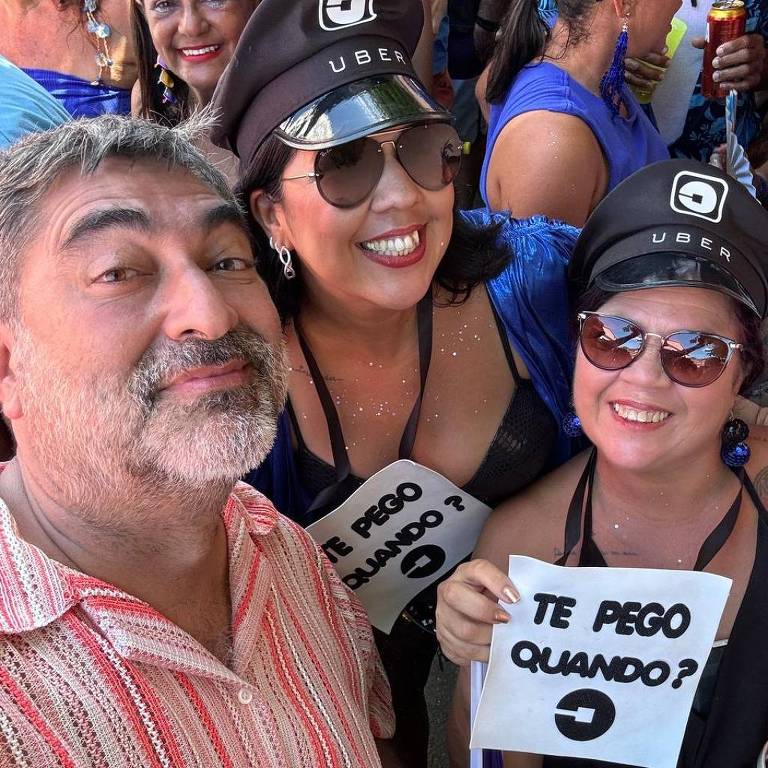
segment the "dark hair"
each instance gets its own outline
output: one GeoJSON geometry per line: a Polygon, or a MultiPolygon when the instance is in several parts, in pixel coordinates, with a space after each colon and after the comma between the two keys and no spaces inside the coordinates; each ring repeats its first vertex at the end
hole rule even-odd
{"type": "Polygon", "coordinates": [[[173,92],[176,102],[172,104],[163,102],[164,86],[158,82],[159,70],[155,64],[158,55],[150,34],[149,28],[143,13],[137,2],[132,2],[131,24],[137,58],[138,76],[141,104],[140,117],[173,127],[190,116],[194,108],[193,98],[186,83],[173,74],[174,81],[173,92]]]}
{"type": "Polygon", "coordinates": [[[747,154],[751,163],[754,168],[758,168],[768,161],[768,126],[763,126],[758,134],[750,144],[747,154]]]}
{"type": "MultiPolygon", "coordinates": [[[[281,178],[285,168],[295,154],[295,150],[287,146],[272,134],[257,150],[237,186],[236,193],[247,215],[259,256],[259,270],[267,285],[281,318],[285,321],[298,314],[301,301],[302,285],[300,259],[294,261],[295,279],[289,281],[284,278],[282,266],[273,250],[269,245],[267,235],[252,214],[249,197],[254,190],[260,189],[272,199],[278,202],[282,196],[281,178]]],[[[456,304],[464,302],[476,286],[500,273],[511,258],[510,250],[497,248],[497,236],[500,225],[481,230],[469,227],[460,216],[454,216],[453,233],[446,252],[435,273],[434,281],[452,295],[447,303],[456,304]]]]}
{"type": "MultiPolygon", "coordinates": [[[[740,328],[738,341],[745,347],[739,352],[745,376],[739,391],[741,395],[746,393],[762,374],[766,364],[766,355],[761,328],[761,319],[743,303],[728,296],[732,311],[740,328]]],[[[617,294],[603,290],[595,285],[582,292],[576,302],[576,310],[573,316],[573,333],[575,346],[578,333],[578,324],[576,320],[576,313],[583,311],[597,311],[611,298],[617,294]]]]}
{"type": "MultiPolygon", "coordinates": [[[[500,33],[495,46],[489,74],[486,97],[489,102],[496,103],[502,102],[518,74],[523,67],[538,57],[543,57],[545,48],[551,37],[550,30],[539,14],[537,0],[511,0],[508,11],[500,27],[500,33]]],[[[598,0],[559,0],[557,4],[559,18],[567,24],[569,32],[566,47],[573,42],[577,42],[585,34],[582,22],[598,0]]]]}

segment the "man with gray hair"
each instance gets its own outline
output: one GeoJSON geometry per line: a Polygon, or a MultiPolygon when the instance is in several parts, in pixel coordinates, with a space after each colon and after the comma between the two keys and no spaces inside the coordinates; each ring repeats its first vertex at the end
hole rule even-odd
{"type": "Polygon", "coordinates": [[[364,611],[305,532],[278,514],[268,500],[235,480],[269,452],[287,389],[279,319],[258,274],[242,212],[224,179],[189,142],[190,127],[176,129],[107,115],[27,137],[0,155],[0,403],[17,439],[17,456],[0,472],[0,766],[141,766],[300,768],[320,766],[379,766],[375,737],[390,737],[393,725],[388,692],[364,611]]]}

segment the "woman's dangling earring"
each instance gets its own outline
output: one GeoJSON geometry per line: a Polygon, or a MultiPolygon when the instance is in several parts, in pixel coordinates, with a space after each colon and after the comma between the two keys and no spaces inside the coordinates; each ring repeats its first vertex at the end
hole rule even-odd
{"type": "Polygon", "coordinates": [[[287,280],[291,280],[295,278],[296,274],[295,270],[292,264],[292,256],[290,251],[286,246],[275,243],[274,239],[270,236],[269,241],[270,247],[277,252],[278,257],[283,267],[283,272],[284,276],[287,280]]]}
{"type": "Polygon", "coordinates": [[[583,429],[580,419],[571,406],[571,408],[565,415],[562,421],[562,428],[566,435],[572,438],[578,438],[583,436],[583,429]]]}
{"type": "Polygon", "coordinates": [[[618,115],[623,102],[623,94],[625,82],[625,60],[628,48],[629,30],[628,16],[625,16],[622,25],[622,29],[617,41],[612,62],[610,67],[601,80],[600,91],[602,98],[614,117],[618,115]]]}
{"type": "Polygon", "coordinates": [[[751,452],[745,441],[749,434],[749,426],[743,421],[731,415],[723,428],[721,437],[722,441],[721,458],[727,466],[735,468],[744,466],[750,460],[751,452]]]}
{"type": "Polygon", "coordinates": [[[156,66],[160,68],[160,74],[157,82],[165,87],[162,96],[163,103],[176,104],[176,98],[173,91],[175,83],[163,59],[159,55],[156,62],[156,66]]]}

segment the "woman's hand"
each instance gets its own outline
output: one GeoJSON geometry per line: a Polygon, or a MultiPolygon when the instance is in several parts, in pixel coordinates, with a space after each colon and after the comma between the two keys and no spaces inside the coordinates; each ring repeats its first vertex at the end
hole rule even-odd
{"type": "Polygon", "coordinates": [[[492,629],[495,624],[506,623],[510,620],[509,614],[498,606],[496,599],[508,603],[517,603],[520,598],[518,591],[505,573],[487,560],[477,559],[460,565],[451,577],[439,585],[437,609],[437,636],[444,654],[449,660],[463,667],[474,660],[488,662],[492,629]]]}
{"type": "Polygon", "coordinates": [[[726,170],[727,160],[727,144],[721,144],[713,150],[709,160],[709,164],[724,171],[726,170]]]}
{"type": "Polygon", "coordinates": [[[628,57],[625,61],[625,75],[628,83],[643,90],[652,92],[657,85],[663,80],[667,66],[671,60],[661,52],[651,52],[642,60],[628,57]]]}
{"type": "MultiPolygon", "coordinates": [[[[754,90],[761,84],[766,74],[766,49],[764,37],[759,34],[747,34],[725,43],[718,48],[713,63],[714,71],[713,78],[715,82],[719,84],[723,92],[734,90],[741,92],[746,92],[754,90]]],[[[703,49],[705,45],[705,40],[702,36],[692,40],[692,46],[703,49]]]]}

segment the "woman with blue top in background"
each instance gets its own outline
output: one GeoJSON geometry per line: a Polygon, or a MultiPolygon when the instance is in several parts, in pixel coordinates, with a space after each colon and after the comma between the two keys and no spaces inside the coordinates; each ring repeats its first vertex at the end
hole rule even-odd
{"type": "Polygon", "coordinates": [[[541,16],[537,0],[512,0],[501,30],[490,67],[485,96],[491,106],[486,154],[479,186],[484,200],[491,210],[509,210],[518,218],[541,213],[580,227],[603,196],[630,174],[647,164],[669,157],[664,143],[624,83],[624,59],[627,52],[636,57],[661,48],[681,0],[559,0],[552,30],[541,16]]]}
{"type": "Polygon", "coordinates": [[[133,0],[43,0],[37,3],[26,0],[11,0],[0,5],[0,54],[19,67],[61,103],[71,117],[91,117],[106,113],[127,114],[130,110],[130,94],[137,75],[136,60],[130,28],[130,10],[133,0]]]}
{"type": "MultiPolygon", "coordinates": [[[[494,505],[568,457],[571,445],[559,426],[568,401],[570,354],[567,340],[565,272],[576,232],[571,227],[537,218],[519,222],[485,212],[454,215],[454,182],[462,149],[448,112],[433,101],[416,77],[410,61],[423,24],[421,5],[410,0],[380,0],[367,15],[368,3],[326,7],[319,18],[317,0],[262,0],[246,26],[212,102],[222,113],[213,141],[236,152],[242,163],[240,190],[260,246],[260,267],[284,321],[290,367],[289,401],[272,454],[248,479],[290,517],[306,527],[340,505],[371,476],[403,457],[420,463],[486,503],[494,505]]],[[[427,760],[428,722],[423,690],[437,646],[433,631],[434,590],[415,599],[388,635],[376,634],[392,687],[398,724],[394,743],[403,765],[423,767],[427,760]]]]}

